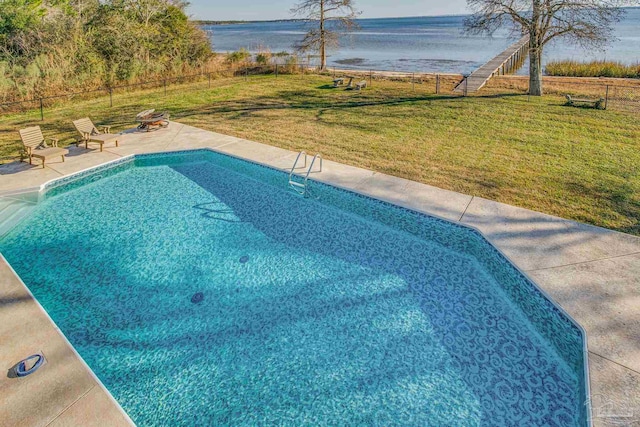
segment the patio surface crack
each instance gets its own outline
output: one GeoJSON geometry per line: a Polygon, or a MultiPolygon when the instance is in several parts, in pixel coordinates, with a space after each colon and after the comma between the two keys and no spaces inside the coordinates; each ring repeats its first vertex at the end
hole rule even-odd
{"type": "Polygon", "coordinates": [[[597,356],[617,365],[634,373],[640,375],[640,372],[636,370],[625,365],[615,361],[607,357],[595,352],[589,349],[589,353],[597,356]]]}
{"type": "Polygon", "coordinates": [[[460,216],[458,220],[458,222],[462,222],[462,220],[468,209],[470,205],[475,198],[475,196],[471,196],[471,198],[466,206],[464,210],[460,216]]]}
{"type": "Polygon", "coordinates": [[[96,386],[95,384],[89,388],[86,392],[81,395],[70,404],[66,407],[57,415],[49,422],[45,425],[49,426],[50,425],[67,411],[79,401],[90,393],[96,386]]]}
{"type": "Polygon", "coordinates": [[[548,270],[570,266],[585,264],[602,261],[610,260],[640,254],[640,251],[637,251],[629,253],[600,258],[589,260],[582,261],[555,266],[545,267],[535,269],[525,270],[523,271],[530,272],[534,272],[548,270]]]}

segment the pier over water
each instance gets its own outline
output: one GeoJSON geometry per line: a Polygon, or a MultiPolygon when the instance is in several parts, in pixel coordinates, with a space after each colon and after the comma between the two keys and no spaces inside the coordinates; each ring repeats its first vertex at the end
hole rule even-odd
{"type": "Polygon", "coordinates": [[[493,76],[513,73],[521,66],[528,53],[529,35],[525,35],[502,52],[492,59],[477,69],[461,82],[453,91],[457,93],[469,94],[477,91],[485,85],[493,76]]]}

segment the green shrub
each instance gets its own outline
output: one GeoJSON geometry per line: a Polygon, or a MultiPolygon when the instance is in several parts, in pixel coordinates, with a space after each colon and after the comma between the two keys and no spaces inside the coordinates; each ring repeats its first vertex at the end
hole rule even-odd
{"type": "Polygon", "coordinates": [[[230,63],[235,63],[244,62],[248,60],[250,58],[251,54],[245,48],[241,48],[240,50],[233,52],[228,53],[226,56],[226,61],[230,63]]]}
{"type": "Polygon", "coordinates": [[[186,3],[170,0],[130,1],[106,0],[85,2],[28,0],[0,0],[0,62],[4,63],[0,88],[0,99],[17,99],[35,95],[44,96],[91,87],[110,86],[158,79],[177,74],[194,73],[202,70],[210,61],[212,53],[208,37],[204,31],[189,20],[184,10],[186,3]]]}
{"type": "Polygon", "coordinates": [[[269,63],[271,59],[271,54],[268,52],[261,52],[256,55],[256,63],[257,63],[261,65],[265,65],[269,63]]]}

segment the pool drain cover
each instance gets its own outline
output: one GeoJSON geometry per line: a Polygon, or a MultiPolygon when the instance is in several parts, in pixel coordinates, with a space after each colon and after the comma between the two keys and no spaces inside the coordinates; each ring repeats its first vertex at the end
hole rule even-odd
{"type": "Polygon", "coordinates": [[[192,296],[191,301],[192,303],[197,304],[203,301],[204,297],[204,294],[201,292],[197,292],[192,296]]]}
{"type": "Polygon", "coordinates": [[[243,256],[239,259],[240,263],[246,263],[249,259],[250,258],[246,255],[243,256]]]}

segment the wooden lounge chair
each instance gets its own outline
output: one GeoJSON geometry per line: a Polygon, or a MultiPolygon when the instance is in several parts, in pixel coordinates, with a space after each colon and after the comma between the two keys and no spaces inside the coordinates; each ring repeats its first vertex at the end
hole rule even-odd
{"type": "Polygon", "coordinates": [[[118,147],[118,135],[110,134],[110,126],[101,126],[101,131],[95,126],[91,120],[88,117],[73,121],[75,127],[83,138],[78,143],[85,142],[85,148],[88,148],[88,143],[93,142],[100,144],[100,150],[102,153],[104,143],[115,142],[115,146],[118,147]]]}
{"type": "Polygon", "coordinates": [[[32,161],[33,157],[41,159],[42,166],[44,169],[46,159],[48,158],[60,156],[63,162],[65,161],[65,157],[69,152],[67,149],[58,147],[58,139],[52,138],[44,138],[40,126],[35,126],[19,130],[20,137],[25,148],[26,155],[29,159],[29,163],[33,165],[32,161]]]}

